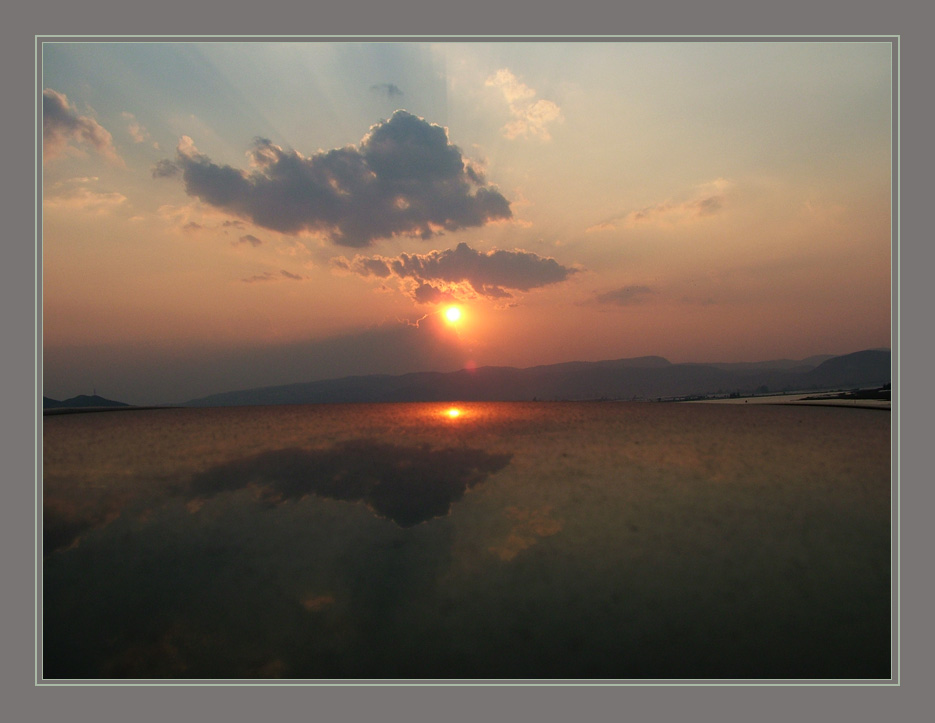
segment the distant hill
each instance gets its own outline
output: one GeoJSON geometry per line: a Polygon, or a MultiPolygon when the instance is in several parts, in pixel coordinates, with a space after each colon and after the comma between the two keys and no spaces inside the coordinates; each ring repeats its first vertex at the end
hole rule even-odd
{"type": "Polygon", "coordinates": [[[766,369],[775,369],[791,371],[807,371],[826,361],[835,357],[835,355],[816,355],[803,360],[794,360],[784,359],[761,362],[717,363],[711,363],[710,366],[729,371],[736,371],[766,369]]]}
{"type": "Polygon", "coordinates": [[[121,402],[109,400],[96,395],[80,395],[66,400],[60,401],[47,397],[43,396],[43,409],[67,409],[127,407],[130,405],[121,402]]]}
{"type": "Polygon", "coordinates": [[[721,394],[747,395],[758,392],[819,391],[885,384],[891,382],[890,351],[872,350],[841,356],[822,356],[801,360],[778,360],[755,363],[729,364],[674,364],[659,356],[592,362],[572,362],[521,369],[510,367],[485,367],[448,373],[424,372],[401,375],[370,375],[228,392],[189,401],[182,406],[231,406],[322,403],[377,402],[577,400],[611,399],[640,400],[721,394]]]}
{"type": "Polygon", "coordinates": [[[889,373],[891,361],[891,352],[887,350],[868,350],[829,359],[804,375],[809,384],[817,387],[830,386],[849,388],[890,382],[889,375],[885,380],[881,380],[881,375],[884,369],[889,373]]]}

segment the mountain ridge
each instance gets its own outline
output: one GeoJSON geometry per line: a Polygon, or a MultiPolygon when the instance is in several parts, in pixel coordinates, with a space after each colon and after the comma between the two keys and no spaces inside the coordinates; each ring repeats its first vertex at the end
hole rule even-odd
{"type": "Polygon", "coordinates": [[[762,362],[716,363],[673,363],[658,355],[591,362],[567,362],[523,368],[492,366],[446,372],[415,372],[399,375],[361,375],[224,392],[183,402],[181,407],[239,406],[314,403],[575,400],[604,399],[649,400],[697,395],[743,395],[773,391],[813,391],[885,384],[891,382],[891,354],[889,350],[871,349],[844,355],[819,355],[800,360],[781,359],[762,362]]]}

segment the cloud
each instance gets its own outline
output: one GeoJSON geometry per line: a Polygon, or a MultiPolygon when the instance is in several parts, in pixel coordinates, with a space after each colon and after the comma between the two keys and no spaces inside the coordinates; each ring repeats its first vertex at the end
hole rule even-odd
{"type": "Polygon", "coordinates": [[[499,88],[508,104],[512,120],[503,127],[504,135],[511,139],[521,136],[537,138],[543,141],[552,139],[547,126],[552,123],[564,121],[558,105],[551,101],[542,99],[535,100],[536,91],[522,83],[510,70],[503,68],[486,80],[486,85],[499,88]]]}
{"type": "Polygon", "coordinates": [[[442,251],[434,250],[425,254],[403,254],[394,258],[357,256],[351,260],[339,258],[332,261],[335,267],[366,277],[387,278],[391,276],[405,280],[412,280],[418,284],[412,292],[413,298],[420,303],[436,303],[449,300],[459,294],[472,293],[494,299],[512,297],[508,290],[525,291],[564,281],[575,273],[576,269],[563,266],[553,259],[539,256],[534,253],[518,250],[511,251],[497,250],[486,252],[478,251],[461,242],[456,248],[442,251]]]}
{"type": "Polygon", "coordinates": [[[564,521],[551,518],[551,506],[546,506],[539,509],[534,509],[511,507],[506,510],[507,517],[513,521],[513,526],[503,544],[489,547],[488,550],[503,561],[508,562],[527,549],[538,543],[540,539],[554,535],[560,532],[564,526],[564,521]]]}
{"type": "Polygon", "coordinates": [[[124,500],[120,497],[102,502],[89,496],[78,499],[70,495],[66,498],[57,497],[47,494],[43,501],[43,555],[47,556],[56,551],[68,549],[77,545],[86,532],[107,525],[119,517],[121,507],[124,500]]]}
{"type": "Polygon", "coordinates": [[[176,163],[168,159],[162,159],[155,164],[152,170],[152,178],[168,178],[178,176],[181,174],[182,170],[176,163]]]}
{"type": "MultiPolygon", "coordinates": [[[[398,111],[389,119],[373,126],[358,147],[350,146],[306,157],[293,150],[285,150],[266,139],[257,138],[249,154],[252,171],[216,164],[198,151],[190,137],[182,136],[174,163],[180,169],[187,193],[210,205],[267,229],[283,233],[318,232],[340,246],[365,247],[378,239],[399,236],[416,236],[426,239],[443,233],[512,217],[508,201],[462,158],[460,149],[449,142],[445,129],[404,111],[398,111]]],[[[170,175],[170,161],[156,166],[160,176],[170,175]]]]}
{"type": "Polygon", "coordinates": [[[278,274],[271,271],[264,272],[263,274],[241,279],[245,283],[253,283],[271,281],[293,280],[300,281],[305,280],[305,277],[281,269],[278,274]]]}
{"type": "Polygon", "coordinates": [[[734,184],[726,179],[720,178],[696,187],[694,195],[686,201],[666,201],[605,220],[586,229],[588,233],[617,229],[617,222],[622,222],[625,227],[632,227],[643,225],[675,225],[695,222],[702,219],[716,215],[722,211],[734,184]]]}
{"type": "Polygon", "coordinates": [[[223,215],[195,201],[179,206],[168,204],[161,205],[157,209],[157,215],[175,232],[210,230],[221,228],[221,219],[223,215]]]}
{"type": "Polygon", "coordinates": [[[723,207],[723,196],[718,195],[676,203],[667,202],[644,208],[630,213],[625,216],[625,222],[631,226],[643,223],[655,223],[659,222],[674,223],[686,222],[717,213],[723,207]]]}
{"type": "Polygon", "coordinates": [[[60,158],[70,152],[74,153],[78,150],[71,144],[87,145],[104,158],[115,165],[124,165],[123,161],[117,153],[110,133],[91,117],[78,115],[76,108],[70,103],[65,95],[47,87],[43,92],[43,162],[60,158]]]}
{"type": "Polygon", "coordinates": [[[598,302],[603,303],[625,306],[640,303],[646,295],[655,293],[651,287],[635,285],[620,288],[609,292],[601,293],[596,296],[598,302]]]}
{"type": "Polygon", "coordinates": [[[251,234],[247,234],[240,237],[236,243],[241,244],[249,244],[256,247],[262,244],[262,240],[251,234]]]}
{"type": "Polygon", "coordinates": [[[427,283],[422,283],[413,289],[411,296],[417,303],[426,304],[431,304],[450,303],[456,301],[456,297],[451,293],[440,289],[427,283]]]}
{"type": "Polygon", "coordinates": [[[388,98],[391,98],[395,96],[401,96],[405,94],[403,92],[399,87],[394,84],[388,83],[370,85],[370,90],[376,92],[385,93],[388,98]]]}
{"type": "MultiPolygon", "coordinates": [[[[150,134],[139,122],[132,113],[124,112],[120,115],[128,122],[127,130],[132,139],[137,143],[142,143],[146,141],[150,138],[150,134]]],[[[153,142],[153,147],[158,149],[158,144],[153,142]]]]}
{"type": "Polygon", "coordinates": [[[591,226],[585,229],[585,233],[593,233],[603,231],[608,231],[616,229],[616,225],[611,222],[602,222],[591,226]]]}
{"type": "Polygon", "coordinates": [[[462,498],[466,491],[482,483],[491,475],[507,467],[513,456],[507,453],[492,453],[465,447],[433,449],[427,446],[409,446],[390,444],[368,439],[357,439],[338,443],[327,449],[289,448],[264,452],[218,465],[194,476],[186,493],[193,499],[207,499],[222,493],[252,486],[257,490],[260,500],[272,505],[301,500],[310,495],[331,499],[365,503],[377,516],[391,520],[401,527],[409,527],[449,513],[453,504],[462,498]]]}
{"type": "Polygon", "coordinates": [[[100,192],[84,187],[76,187],[43,199],[43,207],[48,210],[66,210],[71,212],[76,211],[98,215],[108,214],[127,201],[127,197],[118,192],[100,192]]]}

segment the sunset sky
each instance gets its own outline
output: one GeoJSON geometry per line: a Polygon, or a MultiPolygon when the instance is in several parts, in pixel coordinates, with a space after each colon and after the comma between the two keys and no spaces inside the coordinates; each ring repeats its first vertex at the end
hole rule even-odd
{"type": "Polygon", "coordinates": [[[672,362],[749,361],[844,353],[890,346],[891,44],[883,42],[449,42],[46,43],[41,71],[42,108],[43,394],[58,399],[93,393],[133,404],[172,403],[223,391],[360,374],[450,371],[474,365],[521,366],[661,354],[672,362]],[[443,311],[457,302],[462,318],[451,323],[443,311]]]}

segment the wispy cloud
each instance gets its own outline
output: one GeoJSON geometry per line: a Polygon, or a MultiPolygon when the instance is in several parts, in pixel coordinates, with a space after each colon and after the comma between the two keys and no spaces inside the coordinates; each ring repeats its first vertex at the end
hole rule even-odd
{"type": "Polygon", "coordinates": [[[554,259],[519,250],[481,252],[461,243],[454,249],[440,251],[434,250],[425,254],[402,254],[396,258],[356,256],[352,261],[342,257],[333,260],[333,267],[367,277],[387,278],[392,277],[415,282],[409,293],[418,303],[437,303],[465,295],[478,295],[493,299],[511,298],[513,291],[526,291],[561,282],[576,273],[576,269],[563,266],[554,259]]]}
{"type": "Polygon", "coordinates": [[[724,208],[734,184],[726,179],[721,178],[698,186],[688,199],[677,201],[666,201],[612,217],[587,228],[587,233],[615,230],[621,226],[632,227],[643,225],[676,225],[695,222],[720,213],[724,208]]]}
{"type": "Polygon", "coordinates": [[[109,162],[122,167],[124,163],[114,147],[112,135],[91,116],[79,115],[75,107],[65,95],[47,87],[43,92],[43,161],[46,162],[60,158],[69,153],[78,153],[82,152],[74,145],[89,147],[109,162]]]}
{"type": "Polygon", "coordinates": [[[239,244],[248,244],[256,247],[262,245],[262,240],[255,236],[251,234],[246,234],[239,237],[239,239],[234,243],[239,244]]]}
{"type": "Polygon", "coordinates": [[[404,111],[397,111],[389,120],[374,125],[358,147],[351,146],[306,156],[258,137],[250,153],[252,171],[216,164],[197,150],[191,138],[184,136],[179,143],[175,160],[160,162],[153,171],[155,177],[168,177],[181,172],[187,193],[210,205],[268,229],[288,234],[315,232],[342,246],[366,247],[378,239],[399,236],[414,236],[427,239],[444,233],[512,217],[508,201],[470,163],[466,163],[458,147],[450,143],[445,129],[404,111]]]}
{"type": "Polygon", "coordinates": [[[300,281],[305,280],[306,277],[289,272],[285,270],[281,270],[277,273],[268,271],[261,274],[241,279],[243,283],[252,283],[289,280],[300,281]]]}
{"type": "Polygon", "coordinates": [[[404,92],[396,85],[391,83],[381,83],[379,84],[370,85],[370,90],[374,92],[378,92],[385,95],[389,98],[404,96],[404,92]]]}
{"type": "MultiPolygon", "coordinates": [[[[124,112],[120,115],[128,122],[127,131],[135,143],[142,143],[147,142],[150,138],[150,134],[142,124],[138,121],[133,113],[128,112],[124,112]]],[[[158,143],[154,142],[152,144],[153,148],[158,149],[159,147],[158,143]]]]}
{"type": "Polygon", "coordinates": [[[110,213],[127,202],[127,196],[115,191],[97,191],[83,184],[96,181],[96,178],[83,179],[72,179],[62,187],[55,189],[53,193],[43,196],[43,207],[47,210],[63,210],[101,215],[110,213]]]}
{"type": "Polygon", "coordinates": [[[597,301],[601,303],[622,306],[628,306],[640,303],[649,295],[655,294],[654,290],[647,286],[639,285],[633,285],[598,294],[596,296],[597,301]]]}
{"type": "Polygon", "coordinates": [[[508,105],[512,120],[503,127],[505,137],[512,139],[518,137],[530,137],[545,141],[551,140],[549,125],[563,120],[561,110],[557,104],[549,100],[536,99],[536,91],[522,83],[509,69],[503,68],[486,80],[486,85],[500,89],[508,105]]]}

